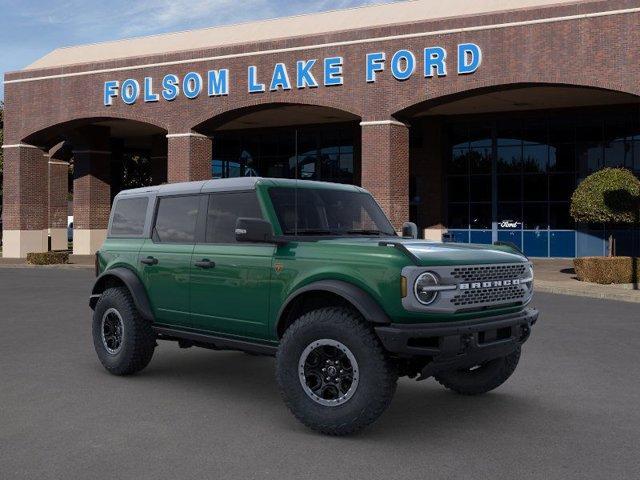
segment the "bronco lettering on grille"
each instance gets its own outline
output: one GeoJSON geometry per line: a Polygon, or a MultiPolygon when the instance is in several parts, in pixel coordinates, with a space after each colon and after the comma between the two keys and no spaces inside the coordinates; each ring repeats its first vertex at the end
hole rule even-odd
{"type": "Polygon", "coordinates": [[[521,281],[518,279],[509,279],[505,280],[499,280],[482,282],[464,283],[459,283],[459,290],[468,290],[484,288],[500,287],[505,286],[519,285],[521,281]]]}

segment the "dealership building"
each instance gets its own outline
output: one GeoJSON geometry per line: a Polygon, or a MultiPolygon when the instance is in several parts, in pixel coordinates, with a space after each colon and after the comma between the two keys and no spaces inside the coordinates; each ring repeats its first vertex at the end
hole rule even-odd
{"type": "MultiPolygon", "coordinates": [[[[626,167],[640,173],[640,5],[637,1],[513,0],[417,0],[58,49],[20,71],[5,74],[3,257],[24,257],[29,252],[67,248],[67,203],[70,163],[73,170],[73,248],[75,254],[92,254],[104,240],[112,199],[123,186],[123,157],[136,155],[147,160],[151,184],[240,176],[286,177],[358,184],[372,192],[395,226],[413,220],[426,239],[481,243],[512,241],[532,257],[567,257],[604,254],[608,231],[601,225],[575,225],[568,212],[571,194],[581,179],[605,166],[626,167]]],[[[619,254],[632,248],[633,231],[615,227],[619,254]]]]}

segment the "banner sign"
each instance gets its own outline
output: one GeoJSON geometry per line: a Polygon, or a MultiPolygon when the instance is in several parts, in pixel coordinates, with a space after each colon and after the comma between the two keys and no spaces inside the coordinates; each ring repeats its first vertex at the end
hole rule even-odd
{"type": "MultiPolygon", "coordinates": [[[[129,78],[124,80],[111,80],[104,82],[103,96],[104,106],[112,106],[117,98],[127,105],[165,101],[172,101],[182,95],[188,99],[195,99],[201,96],[216,97],[229,95],[231,90],[229,69],[222,68],[204,72],[190,71],[181,78],[173,73],[166,74],[162,78],[146,77],[142,79],[129,78]]],[[[267,71],[261,70],[255,65],[248,66],[246,73],[246,85],[232,86],[246,89],[249,94],[256,94],[297,89],[340,86],[344,84],[344,70],[353,66],[346,63],[341,55],[319,59],[296,60],[295,67],[289,67],[284,63],[277,63],[267,71]]],[[[447,51],[443,47],[436,46],[426,48],[421,52],[419,58],[410,50],[402,49],[395,52],[389,60],[385,52],[375,52],[366,54],[364,60],[364,83],[374,83],[383,75],[391,75],[396,81],[405,81],[415,75],[419,67],[424,78],[445,77],[448,73],[447,51]]],[[[456,70],[458,75],[472,74],[477,71],[482,62],[482,52],[479,46],[473,43],[464,43],[457,46],[456,70]]]]}

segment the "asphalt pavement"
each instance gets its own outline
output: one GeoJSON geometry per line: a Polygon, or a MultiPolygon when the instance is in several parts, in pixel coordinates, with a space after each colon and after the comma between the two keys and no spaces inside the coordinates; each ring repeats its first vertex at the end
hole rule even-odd
{"type": "Polygon", "coordinates": [[[0,479],[237,479],[476,479],[640,479],[640,307],[636,304],[552,294],[537,294],[534,303],[542,312],[513,377],[504,386],[482,397],[463,397],[447,391],[432,380],[418,382],[402,378],[390,409],[370,428],[354,437],[332,438],[316,434],[297,422],[282,403],[275,384],[273,359],[234,352],[218,352],[195,348],[182,350],[172,343],[161,343],[149,367],[137,376],[121,378],[109,375],[100,365],[94,353],[90,333],[91,313],[87,301],[93,278],[90,270],[74,269],[0,268],[0,479]]]}

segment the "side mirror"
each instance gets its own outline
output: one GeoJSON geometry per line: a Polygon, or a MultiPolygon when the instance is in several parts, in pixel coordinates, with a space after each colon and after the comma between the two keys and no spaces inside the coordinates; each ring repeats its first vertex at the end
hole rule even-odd
{"type": "Polygon", "coordinates": [[[254,218],[238,218],[236,222],[235,232],[236,240],[239,242],[262,243],[275,243],[272,225],[269,222],[262,219],[254,218]]]}
{"type": "Polygon", "coordinates": [[[405,238],[417,239],[418,237],[418,229],[416,224],[412,222],[405,222],[402,227],[402,237],[405,238]]]}

